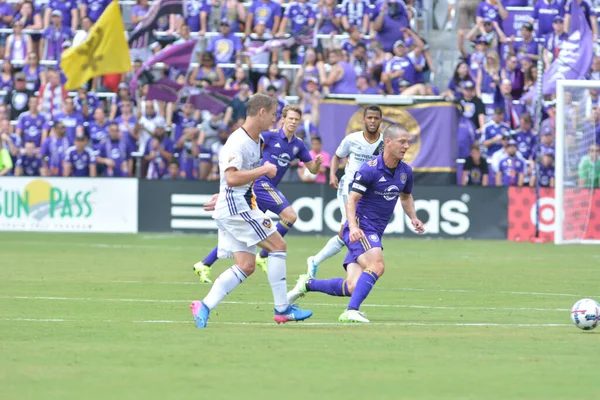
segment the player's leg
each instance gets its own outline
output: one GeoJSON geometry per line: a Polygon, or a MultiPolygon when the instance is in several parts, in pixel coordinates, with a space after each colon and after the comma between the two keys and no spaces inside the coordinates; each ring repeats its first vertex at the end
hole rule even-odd
{"type": "Polygon", "coordinates": [[[211,268],[212,264],[217,261],[218,257],[218,245],[201,261],[193,265],[193,269],[195,273],[199,276],[200,282],[205,283],[212,283],[211,276],[211,268]]]}
{"type": "Polygon", "coordinates": [[[249,223],[255,229],[259,229],[263,231],[264,239],[257,244],[268,252],[267,265],[268,263],[267,276],[273,293],[275,314],[273,319],[278,323],[284,323],[288,321],[297,321],[306,319],[312,316],[312,311],[302,310],[294,306],[290,306],[287,300],[286,266],[287,246],[283,238],[272,225],[272,220],[256,209],[252,211],[241,214],[249,223]]]}
{"type": "Polygon", "coordinates": [[[338,192],[338,201],[340,205],[340,209],[342,216],[342,222],[339,234],[329,239],[329,240],[326,244],[316,255],[312,256],[307,259],[307,274],[311,277],[316,277],[319,265],[325,260],[334,256],[339,253],[344,246],[345,246],[342,235],[343,228],[347,218],[346,217],[345,205],[347,200],[347,193],[345,193],[343,177],[338,192]]]}
{"type": "MultiPolygon", "coordinates": [[[[279,191],[275,189],[278,193],[282,202],[274,207],[267,208],[268,210],[279,215],[280,219],[276,225],[276,229],[283,238],[286,234],[290,231],[297,219],[297,215],[284,195],[279,191]]],[[[266,250],[262,249],[259,255],[260,258],[266,258],[268,254],[266,250]]]]}
{"type": "Polygon", "coordinates": [[[213,309],[223,300],[226,295],[232,291],[255,271],[255,255],[257,248],[255,242],[261,239],[250,231],[244,235],[243,230],[249,228],[239,216],[234,216],[224,220],[217,220],[217,224],[219,228],[219,251],[218,255],[222,258],[234,258],[234,265],[222,273],[216,280],[204,300],[192,302],[190,308],[198,328],[204,328],[207,324],[210,312],[213,309]]]}
{"type": "Polygon", "coordinates": [[[383,257],[383,252],[381,247],[373,247],[359,256],[357,260],[363,270],[357,280],[354,288],[346,311],[338,318],[342,322],[369,322],[359,310],[362,303],[367,297],[379,278],[383,275],[385,268],[383,257]]]}

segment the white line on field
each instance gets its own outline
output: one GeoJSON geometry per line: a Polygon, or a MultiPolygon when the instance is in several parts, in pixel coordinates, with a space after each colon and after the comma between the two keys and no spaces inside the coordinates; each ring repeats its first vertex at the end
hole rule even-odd
{"type": "MultiPolygon", "coordinates": [[[[25,300],[69,301],[84,301],[107,302],[156,303],[189,303],[193,300],[188,300],[148,299],[130,299],[120,298],[116,299],[110,298],[81,298],[63,297],[41,296],[0,296],[0,299],[25,300]]],[[[393,305],[387,304],[363,304],[364,307],[383,308],[398,308],[421,309],[459,310],[476,310],[499,311],[569,311],[569,309],[557,308],[521,308],[499,307],[470,307],[413,305],[397,304],[393,305]]],[[[222,304],[255,305],[262,305],[269,306],[273,303],[263,302],[247,302],[225,301],[222,304]]],[[[344,307],[340,304],[326,303],[303,303],[303,305],[321,307],[344,307]]]]}
{"type": "MultiPolygon", "coordinates": [[[[362,326],[402,326],[409,327],[413,326],[418,327],[572,327],[572,324],[533,324],[489,323],[426,323],[404,322],[372,322],[362,326]]],[[[138,320],[134,321],[116,320],[102,320],[98,321],[90,320],[52,319],[15,318],[5,318],[0,321],[13,322],[57,322],[66,323],[70,322],[75,323],[132,323],[155,324],[182,324],[193,325],[193,322],[180,320],[138,320]]],[[[278,327],[274,322],[231,322],[213,321],[208,325],[231,325],[254,326],[263,326],[278,327]]],[[[350,326],[347,324],[336,322],[300,322],[302,323],[292,325],[296,327],[333,326],[350,326]]],[[[354,326],[360,326],[356,324],[349,324],[354,326]]]]}

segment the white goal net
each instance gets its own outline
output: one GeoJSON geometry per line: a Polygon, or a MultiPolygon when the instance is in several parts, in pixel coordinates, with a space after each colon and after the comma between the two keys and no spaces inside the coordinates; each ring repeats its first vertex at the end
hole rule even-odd
{"type": "Polygon", "coordinates": [[[556,104],[555,208],[555,231],[554,240],[556,244],[579,243],[600,243],[600,162],[600,104],[600,81],[574,80],[557,81],[556,104]]]}

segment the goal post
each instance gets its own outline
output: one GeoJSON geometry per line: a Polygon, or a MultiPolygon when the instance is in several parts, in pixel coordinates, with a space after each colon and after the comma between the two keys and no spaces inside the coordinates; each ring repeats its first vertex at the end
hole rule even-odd
{"type": "Polygon", "coordinates": [[[595,204],[595,199],[600,198],[600,189],[594,189],[594,184],[600,177],[595,174],[595,168],[591,168],[592,177],[588,174],[584,180],[579,174],[579,166],[582,159],[589,160],[590,147],[596,142],[596,130],[597,120],[594,116],[593,106],[591,102],[590,89],[600,91],[600,81],[588,80],[558,80],[556,86],[556,100],[555,183],[554,244],[600,244],[600,237],[596,233],[600,210],[595,204]],[[598,192],[594,196],[594,190],[598,192]]]}

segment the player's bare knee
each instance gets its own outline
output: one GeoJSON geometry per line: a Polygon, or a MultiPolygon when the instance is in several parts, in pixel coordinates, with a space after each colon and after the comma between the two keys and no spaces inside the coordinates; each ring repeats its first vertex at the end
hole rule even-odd
{"type": "Polygon", "coordinates": [[[275,251],[285,251],[287,250],[287,246],[285,241],[282,236],[278,234],[273,234],[275,235],[271,235],[269,242],[271,249],[266,249],[270,252],[275,251]]]}
{"type": "Polygon", "coordinates": [[[385,271],[385,267],[383,259],[379,261],[375,262],[369,269],[373,272],[378,275],[379,278],[383,275],[385,271]]]}
{"type": "Polygon", "coordinates": [[[346,282],[349,295],[350,294],[352,294],[356,285],[357,280],[347,280],[346,282]]]}
{"type": "Polygon", "coordinates": [[[287,207],[289,208],[284,209],[280,216],[282,219],[287,221],[292,224],[296,223],[297,218],[297,214],[291,207],[287,207]]]}
{"type": "Polygon", "coordinates": [[[239,263],[237,264],[239,268],[243,271],[246,276],[249,276],[254,273],[256,267],[254,261],[250,262],[239,263]]]}

